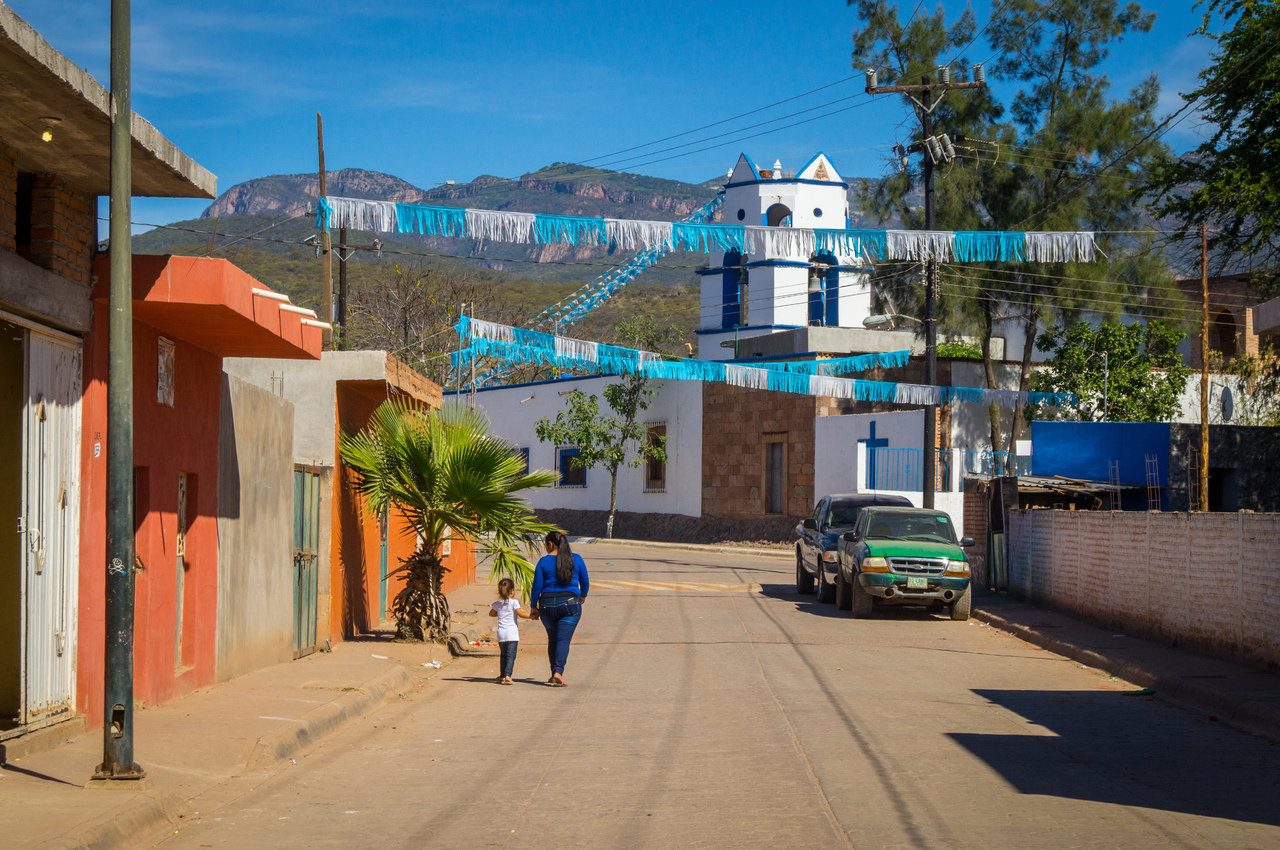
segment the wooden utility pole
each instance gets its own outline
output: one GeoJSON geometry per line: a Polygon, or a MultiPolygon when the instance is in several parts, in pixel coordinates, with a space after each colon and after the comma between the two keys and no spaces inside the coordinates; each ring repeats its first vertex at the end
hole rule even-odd
{"type": "Polygon", "coordinates": [[[1208,499],[1209,427],[1209,299],[1208,276],[1207,224],[1202,223],[1201,269],[1202,273],[1202,295],[1201,362],[1200,409],[1201,416],[1200,441],[1198,510],[1208,512],[1208,499]]]}
{"type": "MultiPolygon", "coordinates": [[[[322,306],[321,321],[332,324],[334,320],[332,274],[332,244],[329,230],[326,225],[322,230],[320,237],[322,268],[322,306]]],[[[327,186],[323,136],[322,115],[317,111],[318,167],[319,195],[322,200],[327,198],[327,186]]],[[[333,349],[333,333],[331,328],[323,331],[323,347],[333,349]]]]}
{"type": "MultiPolygon", "coordinates": [[[[932,113],[935,106],[933,95],[938,92],[939,102],[947,91],[986,88],[982,65],[974,65],[974,82],[951,83],[949,66],[938,67],[939,82],[933,82],[925,75],[920,85],[877,85],[875,71],[867,70],[867,94],[898,93],[908,95],[920,108],[923,135],[921,142],[908,148],[909,152],[922,152],[925,213],[925,230],[934,230],[935,223],[934,157],[928,146],[933,137],[932,113]],[[923,102],[914,98],[918,93],[923,102]]],[[[924,326],[926,355],[926,370],[925,383],[930,386],[937,386],[937,317],[938,272],[936,258],[931,257],[926,260],[926,297],[924,326]]],[[[922,504],[924,508],[934,509],[937,484],[938,405],[927,405],[924,412],[922,504]]]]}
{"type": "Polygon", "coordinates": [[[347,277],[347,263],[350,253],[347,243],[347,228],[341,227],[339,233],[339,280],[336,319],[336,323],[340,330],[336,345],[344,349],[349,348],[347,333],[348,290],[347,277]]]}

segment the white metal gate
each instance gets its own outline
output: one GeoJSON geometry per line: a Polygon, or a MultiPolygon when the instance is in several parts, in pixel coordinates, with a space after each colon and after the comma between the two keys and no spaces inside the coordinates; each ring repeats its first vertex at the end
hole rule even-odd
{"type": "Polygon", "coordinates": [[[81,399],[81,346],[79,341],[31,330],[27,333],[26,401],[23,418],[24,459],[22,501],[24,565],[22,574],[23,626],[22,725],[36,723],[73,709],[78,578],[81,399]]]}

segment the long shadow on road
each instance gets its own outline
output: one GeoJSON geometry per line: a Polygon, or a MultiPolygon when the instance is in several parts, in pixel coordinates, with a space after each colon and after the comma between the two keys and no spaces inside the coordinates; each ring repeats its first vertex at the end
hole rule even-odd
{"type": "Polygon", "coordinates": [[[1053,735],[999,735],[952,733],[951,737],[998,772],[1021,793],[1095,801],[1276,826],[1280,824],[1280,810],[1275,790],[1280,788],[1280,748],[1259,741],[1254,748],[1241,748],[1238,733],[1191,715],[1171,711],[1151,698],[1106,691],[1046,691],[974,690],[976,694],[1051,731],[1053,735]]]}

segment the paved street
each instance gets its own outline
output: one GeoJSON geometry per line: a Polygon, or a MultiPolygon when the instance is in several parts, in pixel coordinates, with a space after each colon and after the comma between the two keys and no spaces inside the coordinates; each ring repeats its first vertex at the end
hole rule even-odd
{"type": "Polygon", "coordinates": [[[864,622],[794,592],[791,556],[763,557],[584,544],[594,584],[565,674],[569,688],[549,688],[541,625],[525,622],[514,687],[496,687],[497,657],[460,658],[420,691],[350,725],[283,772],[254,787],[239,785],[198,801],[164,848],[571,848],[777,848],[1280,847],[1280,759],[1276,747],[1146,697],[1124,695],[1134,687],[988,628],[913,611],[885,611],[864,622]]]}

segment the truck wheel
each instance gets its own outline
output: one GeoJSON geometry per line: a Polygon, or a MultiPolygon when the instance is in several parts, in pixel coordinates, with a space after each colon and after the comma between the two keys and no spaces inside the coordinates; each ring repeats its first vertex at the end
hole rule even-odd
{"type": "Polygon", "coordinates": [[[966,587],[964,591],[954,599],[950,607],[950,618],[954,621],[966,621],[970,618],[971,610],[971,588],[966,587]]]}
{"type": "Polygon", "coordinates": [[[835,596],[836,602],[836,606],[838,610],[848,611],[852,609],[852,599],[851,588],[845,579],[842,568],[837,574],[835,596]]]}
{"type": "Polygon", "coordinates": [[[825,569],[820,561],[818,565],[817,591],[818,595],[818,600],[823,603],[834,603],[836,587],[825,578],[825,569]]]}
{"type": "Polygon", "coordinates": [[[862,587],[855,577],[854,581],[850,584],[852,617],[860,619],[869,618],[872,612],[874,597],[862,587]]]}
{"type": "Polygon", "coordinates": [[[810,595],[814,593],[814,577],[804,568],[800,551],[797,548],[796,557],[796,589],[799,594],[806,595],[810,595]]]}

